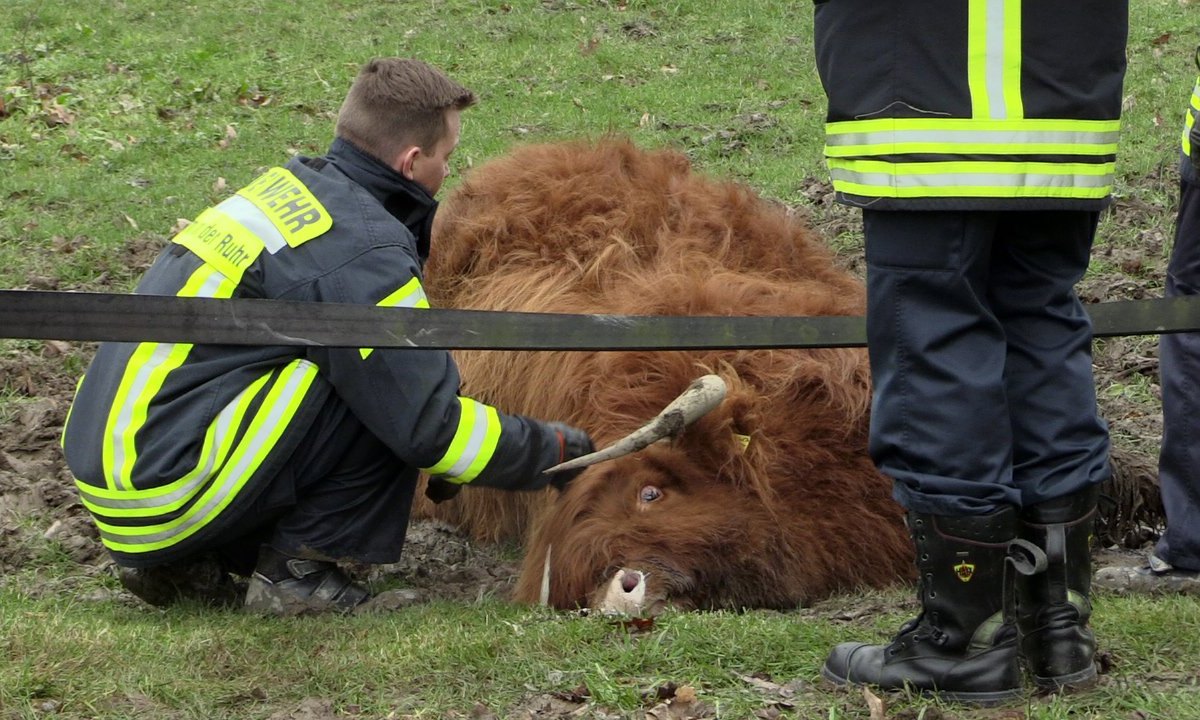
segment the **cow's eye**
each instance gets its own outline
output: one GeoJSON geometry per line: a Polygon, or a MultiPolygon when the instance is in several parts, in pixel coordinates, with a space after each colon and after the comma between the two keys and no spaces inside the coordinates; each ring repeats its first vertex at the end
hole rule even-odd
{"type": "Polygon", "coordinates": [[[662,492],[657,487],[648,485],[643,487],[640,492],[640,501],[644,503],[654,502],[662,497],[662,492]]]}

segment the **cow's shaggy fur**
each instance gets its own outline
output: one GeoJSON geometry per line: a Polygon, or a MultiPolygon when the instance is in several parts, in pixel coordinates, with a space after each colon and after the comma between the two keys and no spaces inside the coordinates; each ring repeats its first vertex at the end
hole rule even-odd
{"type": "MultiPolygon", "coordinates": [[[[559,607],[585,606],[616,568],[633,566],[647,573],[654,597],[685,607],[793,607],[854,586],[879,586],[910,574],[911,547],[887,480],[876,472],[865,451],[870,378],[864,351],[856,349],[807,350],[556,352],[457,352],[465,393],[508,411],[570,422],[588,430],[601,448],[648,420],[700,374],[719,373],[730,387],[726,402],[671,443],[590,468],[564,493],[509,494],[472,488],[440,507],[418,502],[417,516],[434,515],[461,525],[480,540],[528,539],[516,597],[525,601],[537,600],[547,543],[553,542],[550,603],[559,607]]],[[[700,177],[679,152],[642,150],[622,139],[528,146],[473,170],[440,209],[426,287],[434,306],[518,311],[652,315],[850,315],[864,312],[862,283],[836,266],[831,252],[782,206],[766,201],[744,185],[700,177]]]]}

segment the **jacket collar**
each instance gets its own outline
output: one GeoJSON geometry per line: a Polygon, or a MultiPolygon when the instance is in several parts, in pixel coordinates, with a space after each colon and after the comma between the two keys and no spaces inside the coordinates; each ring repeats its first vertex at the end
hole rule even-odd
{"type": "Polygon", "coordinates": [[[407,227],[417,239],[417,248],[422,264],[428,258],[432,222],[438,203],[420,184],[410,180],[345,139],[336,138],[330,147],[326,159],[351,180],[362,187],[384,207],[386,211],[407,227]]]}

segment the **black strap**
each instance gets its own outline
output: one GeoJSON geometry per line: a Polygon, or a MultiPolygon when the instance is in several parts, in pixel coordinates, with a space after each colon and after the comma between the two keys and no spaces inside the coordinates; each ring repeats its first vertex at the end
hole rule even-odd
{"type": "MultiPolygon", "coordinates": [[[[850,347],[866,345],[865,320],[857,316],[786,317],[685,317],[551,314],[435,309],[386,308],[360,305],[252,299],[189,298],[127,294],[0,290],[0,337],[76,341],[145,341],[213,344],[399,348],[515,350],[692,350],[707,349],[850,347]]],[[[1186,297],[1100,303],[1087,306],[1097,337],[1200,331],[1200,297],[1186,297]]]]}

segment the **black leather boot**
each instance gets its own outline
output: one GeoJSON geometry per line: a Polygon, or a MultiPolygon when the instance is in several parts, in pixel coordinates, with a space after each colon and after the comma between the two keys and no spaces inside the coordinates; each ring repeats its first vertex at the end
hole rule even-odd
{"type": "Polygon", "coordinates": [[[918,617],[903,625],[889,645],[842,643],[833,650],[822,669],[822,676],[837,685],[864,684],[887,689],[908,688],[955,702],[990,706],[1023,695],[1013,604],[1013,572],[1037,572],[1039,551],[1016,539],[1017,521],[1015,508],[1008,507],[984,516],[949,517],[909,513],[908,524],[915,544],[920,575],[918,592],[922,610],[918,617]]]}
{"type": "Polygon", "coordinates": [[[1094,662],[1096,647],[1095,636],[1088,624],[1091,613],[1090,595],[1091,575],[1090,539],[1096,510],[1098,487],[1091,486],[1074,494],[1023,509],[1020,514],[1020,533],[1022,538],[1044,549],[1048,563],[1046,572],[1018,580],[1018,620],[1021,650],[1037,685],[1043,689],[1055,690],[1087,687],[1097,680],[1097,672],[1094,662]]]}

